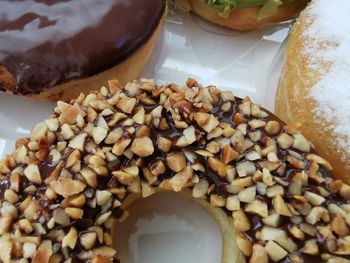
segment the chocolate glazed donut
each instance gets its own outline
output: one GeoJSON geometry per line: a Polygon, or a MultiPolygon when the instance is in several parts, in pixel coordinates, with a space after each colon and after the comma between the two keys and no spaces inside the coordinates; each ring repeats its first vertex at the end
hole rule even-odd
{"type": "Polygon", "coordinates": [[[71,103],[59,102],[49,118],[32,129],[31,137],[18,140],[15,151],[0,162],[0,259],[4,262],[24,258],[32,262],[115,262],[119,256],[113,247],[114,221],[125,216],[124,209],[132,199],[149,196],[159,190],[185,193],[205,208],[219,223],[223,237],[222,262],[294,262],[348,262],[350,253],[349,228],[350,207],[348,203],[350,196],[350,186],[330,176],[331,165],[323,158],[316,154],[307,139],[292,125],[285,125],[270,113],[246,98],[240,99],[213,86],[205,88],[190,78],[185,86],[174,85],[156,86],[153,81],[135,81],[124,86],[116,81],[109,81],[109,88],[104,87],[86,96],[82,94],[71,103]]]}
{"type": "Polygon", "coordinates": [[[103,85],[109,79],[99,73],[106,72],[119,64],[119,68],[113,70],[108,77],[113,75],[124,82],[137,78],[141,71],[154,45],[165,10],[165,0],[140,1],[136,0],[74,0],[48,1],[18,0],[12,1],[0,0],[0,90],[6,91],[39,99],[53,100],[77,97],[81,91],[87,91],[91,88],[103,85]],[[80,85],[79,80],[90,78],[90,81],[86,81],[80,85]],[[42,92],[51,90],[55,94],[42,94],[42,92]],[[60,86],[59,91],[52,88],[60,86]]]}

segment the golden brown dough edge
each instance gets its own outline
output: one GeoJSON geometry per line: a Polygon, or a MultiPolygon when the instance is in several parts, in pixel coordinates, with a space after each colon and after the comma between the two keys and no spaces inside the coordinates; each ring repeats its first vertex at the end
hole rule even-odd
{"type": "MultiPolygon", "coordinates": [[[[152,52],[161,31],[162,26],[164,22],[165,15],[164,14],[156,29],[152,34],[148,41],[144,44],[130,56],[127,59],[113,67],[95,75],[82,79],[71,80],[65,83],[55,86],[35,95],[27,95],[23,97],[38,101],[47,101],[54,102],[60,100],[69,100],[78,97],[80,93],[88,94],[91,90],[95,90],[97,88],[108,84],[108,80],[113,79],[117,79],[124,84],[131,80],[138,79],[142,72],[146,63],[152,52]]],[[[0,80],[2,80],[4,84],[4,88],[11,94],[15,87],[15,79],[5,68],[0,66],[0,80]]]]}
{"type": "MultiPolygon", "coordinates": [[[[342,151],[333,143],[338,140],[333,133],[326,128],[333,124],[330,120],[323,119],[320,124],[319,118],[315,114],[316,102],[310,96],[310,90],[320,79],[320,72],[308,67],[308,57],[302,54],[303,47],[309,40],[303,36],[303,32],[308,26],[308,17],[305,11],[300,17],[294,27],[289,39],[285,55],[285,65],[280,79],[276,97],[276,115],[287,123],[300,122],[302,125],[300,129],[306,137],[308,137],[314,144],[318,153],[326,158],[333,165],[333,176],[350,184],[350,153],[342,151]]],[[[327,65],[323,64],[324,69],[327,69],[327,65]]]]}
{"type": "Polygon", "coordinates": [[[189,0],[192,8],[192,12],[208,21],[212,23],[232,29],[242,31],[247,31],[256,29],[265,25],[282,21],[292,18],[307,5],[308,0],[293,1],[292,3],[281,7],[278,13],[272,16],[262,19],[258,19],[258,14],[261,7],[240,8],[232,12],[231,13],[228,19],[219,16],[216,9],[208,5],[201,0],[189,0]]]}

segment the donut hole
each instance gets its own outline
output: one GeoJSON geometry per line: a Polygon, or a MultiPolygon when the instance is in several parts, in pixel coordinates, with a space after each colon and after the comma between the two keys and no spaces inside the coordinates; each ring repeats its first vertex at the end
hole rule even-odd
{"type": "Polygon", "coordinates": [[[147,198],[141,198],[136,200],[125,209],[130,213],[126,220],[122,222],[115,222],[113,233],[113,244],[117,251],[120,258],[121,263],[152,263],[165,262],[170,263],[181,262],[185,263],[202,262],[220,263],[222,256],[222,236],[219,226],[212,216],[199,205],[186,198],[183,195],[171,192],[159,192],[147,198]]]}

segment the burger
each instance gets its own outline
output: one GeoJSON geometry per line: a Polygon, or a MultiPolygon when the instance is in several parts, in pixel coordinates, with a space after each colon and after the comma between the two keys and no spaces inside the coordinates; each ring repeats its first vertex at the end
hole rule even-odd
{"type": "Polygon", "coordinates": [[[254,30],[254,29],[273,23],[275,23],[291,19],[297,15],[307,4],[310,0],[175,0],[178,5],[212,23],[235,30],[244,31],[254,30]]]}

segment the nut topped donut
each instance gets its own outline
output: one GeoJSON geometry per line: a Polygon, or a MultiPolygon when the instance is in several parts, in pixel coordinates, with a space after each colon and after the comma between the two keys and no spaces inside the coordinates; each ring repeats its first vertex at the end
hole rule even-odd
{"type": "Polygon", "coordinates": [[[149,0],[145,1],[131,0],[102,0],[97,2],[93,0],[63,0],[55,1],[39,0],[35,1],[25,0],[0,0],[0,90],[29,97],[38,100],[62,100],[75,98],[82,92],[88,93],[91,89],[105,85],[109,79],[116,78],[125,83],[139,77],[158,37],[165,11],[165,0],[149,0]]]}
{"type": "Polygon", "coordinates": [[[338,262],[347,262],[350,257],[350,207],[348,203],[350,196],[350,186],[330,176],[331,166],[325,159],[315,153],[311,144],[293,125],[285,125],[270,113],[248,99],[238,99],[230,92],[221,91],[214,86],[205,88],[190,78],[184,87],[173,84],[158,86],[151,80],[134,81],[123,86],[117,81],[109,81],[109,88],[104,87],[86,96],[82,94],[70,103],[59,102],[48,119],[34,127],[30,137],[18,140],[15,151],[0,162],[0,260],[4,262],[115,262],[118,256],[112,241],[114,220],[126,216],[123,212],[125,201],[132,196],[147,197],[159,190],[191,193],[192,198],[199,200],[219,213],[212,213],[221,226],[224,241],[222,262],[313,262],[317,261],[338,262]]]}

